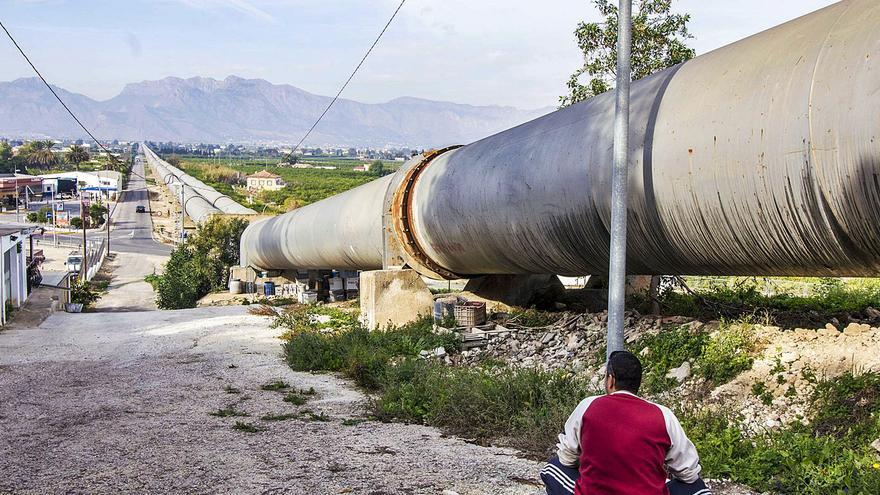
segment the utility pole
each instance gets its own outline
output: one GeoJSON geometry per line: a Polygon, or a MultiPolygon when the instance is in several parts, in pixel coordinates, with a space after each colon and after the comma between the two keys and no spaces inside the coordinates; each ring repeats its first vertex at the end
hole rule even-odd
{"type": "Polygon", "coordinates": [[[614,130],[614,159],[612,181],[610,250],[607,335],[607,358],[613,352],[624,349],[624,326],[626,261],[627,212],[628,208],[627,197],[629,151],[628,147],[631,68],[632,22],[632,0],[619,0],[617,53],[616,108],[614,130]]]}
{"type": "MultiPolygon", "coordinates": [[[[82,283],[87,282],[88,263],[86,224],[83,195],[83,191],[79,189],[80,209],[80,218],[82,226],[82,259],[80,269],[80,279],[82,283]]],[[[77,185],[79,185],[79,181],[77,181],[77,185]]]]}
{"type": "Polygon", "coordinates": [[[18,175],[19,169],[15,169],[14,175],[15,195],[16,220],[16,223],[20,223],[19,204],[19,196],[18,179],[18,175]]]}

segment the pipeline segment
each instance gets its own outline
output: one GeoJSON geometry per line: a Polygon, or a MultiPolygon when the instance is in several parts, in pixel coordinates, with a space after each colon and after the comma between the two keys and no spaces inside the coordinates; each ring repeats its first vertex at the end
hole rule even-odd
{"type": "Polygon", "coordinates": [[[184,212],[196,223],[202,223],[211,216],[222,212],[203,197],[191,186],[181,181],[171,170],[172,166],[157,156],[146,146],[142,144],[141,148],[145,155],[148,164],[156,175],[164,182],[174,196],[180,201],[182,196],[183,208],[184,212]]]}
{"type": "MultiPolygon", "coordinates": [[[[880,276],[880,28],[880,1],[846,0],[635,82],[632,86],[627,269],[632,274],[880,276]]],[[[450,278],[492,274],[553,273],[567,275],[603,274],[608,264],[614,95],[604,94],[463,147],[412,159],[398,174],[249,227],[242,237],[242,264],[264,269],[378,268],[389,265],[389,245],[400,244],[405,262],[426,276],[450,278]]]]}
{"type": "Polygon", "coordinates": [[[149,150],[154,160],[158,160],[164,168],[166,172],[184,184],[192,189],[194,193],[202,197],[212,206],[216,208],[225,214],[248,215],[257,215],[255,211],[236,202],[227,196],[217,191],[212,187],[184,172],[178,168],[171,165],[167,162],[158,158],[146,145],[141,143],[145,150],[149,150]]]}

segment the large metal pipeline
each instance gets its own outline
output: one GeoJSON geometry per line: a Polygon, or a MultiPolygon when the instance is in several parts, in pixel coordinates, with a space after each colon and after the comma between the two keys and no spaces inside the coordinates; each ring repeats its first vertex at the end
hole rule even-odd
{"type": "Polygon", "coordinates": [[[171,170],[172,166],[160,158],[146,146],[142,144],[141,148],[145,155],[148,164],[156,175],[161,179],[175,197],[183,201],[183,209],[187,216],[197,223],[205,222],[211,216],[222,212],[201,195],[197,190],[180,180],[171,170]]]}
{"type": "MultiPolygon", "coordinates": [[[[628,271],[635,274],[675,274],[880,276],[880,1],[847,0],[637,81],[632,87],[629,192],[628,271]]],[[[393,176],[247,228],[242,239],[242,264],[264,269],[375,268],[407,264],[427,276],[452,278],[486,274],[548,273],[573,275],[606,273],[608,264],[614,94],[604,94],[464,147],[416,157],[393,176]]]]}
{"type": "Polygon", "coordinates": [[[152,158],[153,162],[161,164],[166,172],[183,184],[191,188],[193,193],[203,198],[212,206],[226,214],[251,215],[256,215],[255,211],[240,204],[197,179],[159,158],[144,144],[142,144],[143,148],[149,151],[152,158]]]}

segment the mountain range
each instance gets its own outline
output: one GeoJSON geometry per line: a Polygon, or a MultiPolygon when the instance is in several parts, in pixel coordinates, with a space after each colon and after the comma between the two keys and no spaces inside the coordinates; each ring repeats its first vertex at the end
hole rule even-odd
{"type": "MultiPolygon", "coordinates": [[[[289,143],[300,139],[332,99],[313,94],[290,85],[276,85],[263,80],[230,76],[222,80],[200,77],[185,79],[170,77],[159,80],[129,84],[116,96],[108,100],[100,101],[52,86],[68,106],[99,139],[149,140],[182,142],[289,143]]],[[[308,145],[431,147],[468,143],[548,113],[554,109],[522,110],[511,107],[469,105],[402,97],[384,103],[368,104],[340,98],[307,140],[308,145]]],[[[26,138],[87,138],[38,78],[23,78],[8,82],[0,82],[0,136],[26,138]]]]}

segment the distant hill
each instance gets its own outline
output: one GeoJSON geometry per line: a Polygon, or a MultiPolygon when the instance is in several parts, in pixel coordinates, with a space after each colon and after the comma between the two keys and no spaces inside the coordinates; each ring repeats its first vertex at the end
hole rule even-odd
{"type": "MultiPolygon", "coordinates": [[[[106,101],[99,101],[55,87],[61,96],[99,138],[135,140],[141,139],[189,142],[289,142],[299,140],[331,99],[310,93],[289,85],[275,85],[263,80],[230,76],[223,80],[204,78],[181,79],[172,77],[127,85],[119,95],[106,101]]],[[[529,111],[508,107],[467,105],[405,97],[378,104],[366,104],[340,98],[307,142],[311,145],[392,146],[430,147],[468,143],[548,113],[552,108],[529,111]]],[[[0,136],[22,137],[82,138],[86,137],[37,78],[25,78],[0,84],[0,136]]]]}

